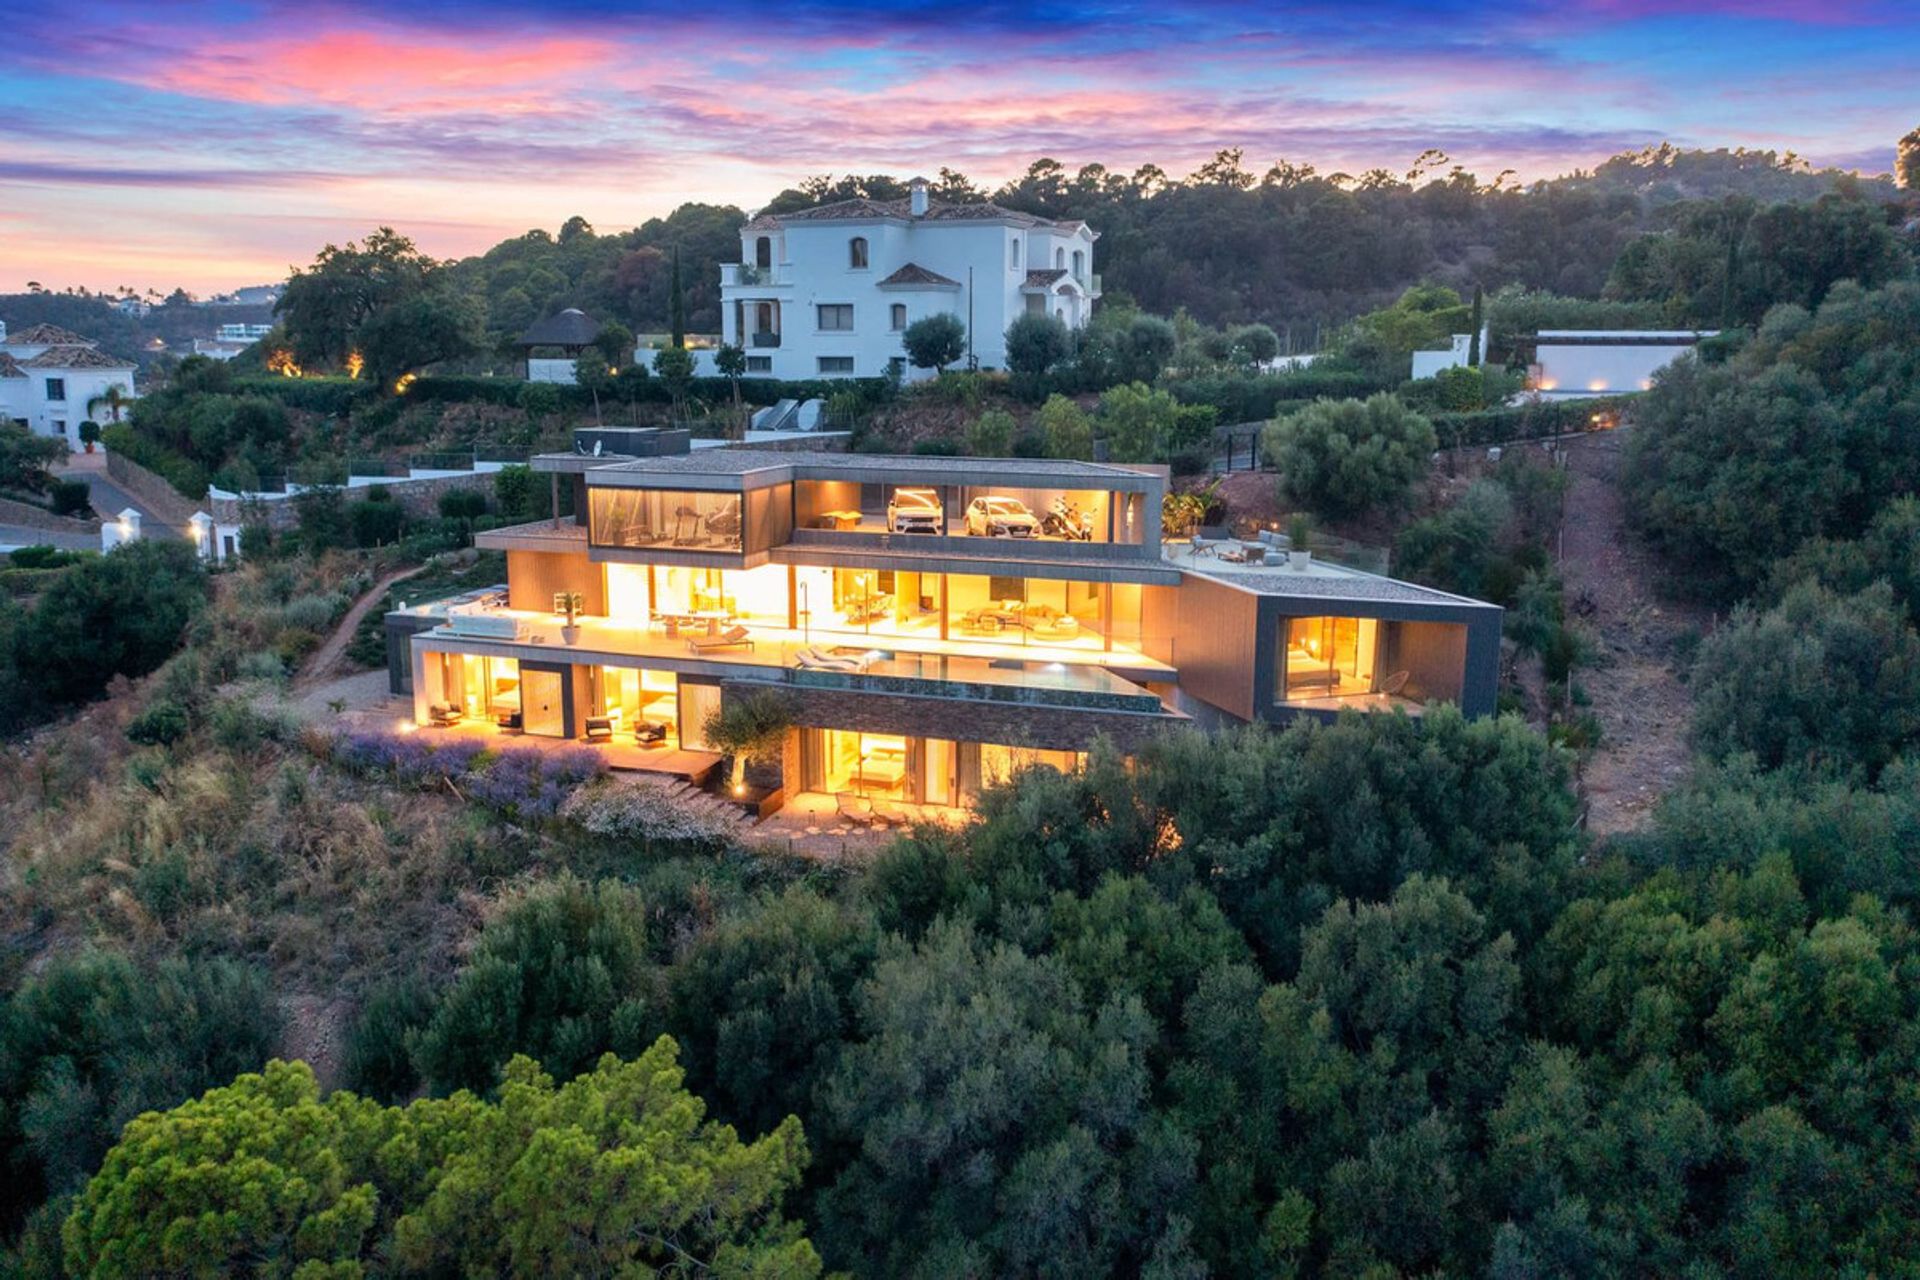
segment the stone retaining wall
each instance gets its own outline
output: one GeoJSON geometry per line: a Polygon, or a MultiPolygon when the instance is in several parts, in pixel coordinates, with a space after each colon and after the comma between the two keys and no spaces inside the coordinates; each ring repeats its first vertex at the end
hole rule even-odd
{"type": "Polygon", "coordinates": [[[100,521],[59,516],[31,504],[0,497],[0,523],[46,530],[52,532],[79,534],[99,534],[100,521]]]}
{"type": "Polygon", "coordinates": [[[145,507],[148,512],[162,523],[185,533],[190,517],[204,505],[182,495],[162,477],[122,454],[108,450],[104,469],[109,478],[145,507]]]}

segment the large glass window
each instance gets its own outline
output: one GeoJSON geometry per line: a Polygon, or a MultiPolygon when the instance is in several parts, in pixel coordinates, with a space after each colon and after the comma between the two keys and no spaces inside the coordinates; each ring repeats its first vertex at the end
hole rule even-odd
{"type": "Polygon", "coordinates": [[[595,546],[638,548],[738,551],[742,548],[741,494],[721,492],[589,487],[590,539],[595,546]]]}
{"type": "Polygon", "coordinates": [[[614,666],[597,668],[597,681],[595,714],[610,716],[617,739],[630,734],[642,745],[676,749],[680,743],[678,680],[674,672],[614,666]]]}
{"type": "Polygon", "coordinates": [[[1430,702],[1459,701],[1463,691],[1467,627],[1458,624],[1337,617],[1298,617],[1283,620],[1277,700],[1295,706],[1386,708],[1397,706],[1414,711],[1430,702]]]}

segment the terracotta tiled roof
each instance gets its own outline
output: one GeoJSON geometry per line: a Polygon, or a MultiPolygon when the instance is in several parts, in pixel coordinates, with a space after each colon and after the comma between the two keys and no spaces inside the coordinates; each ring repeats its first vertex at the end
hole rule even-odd
{"type": "Polygon", "coordinates": [[[959,282],[939,274],[914,263],[907,263],[879,282],[879,287],[896,286],[929,286],[947,288],[959,287],[959,282]]]}
{"type": "Polygon", "coordinates": [[[0,350],[0,378],[26,378],[26,374],[22,372],[17,361],[10,355],[0,350]]]}
{"type": "Polygon", "coordinates": [[[571,308],[537,322],[520,336],[519,346],[583,346],[591,344],[601,329],[601,325],[578,309],[571,308]]]}
{"type": "Polygon", "coordinates": [[[18,362],[21,368],[71,369],[94,368],[134,368],[133,362],[120,359],[100,351],[91,344],[54,346],[30,358],[18,362]]]}
{"type": "Polygon", "coordinates": [[[1054,222],[987,202],[958,204],[931,200],[926,214],[914,220],[908,199],[882,201],[863,198],[856,198],[778,214],[761,214],[748,224],[748,229],[759,230],[777,229],[787,223],[819,221],[861,221],[887,219],[911,219],[915,221],[1006,221],[1025,228],[1057,226],[1054,222]]]}
{"type": "Polygon", "coordinates": [[[5,341],[10,346],[38,345],[43,346],[66,345],[94,346],[93,342],[81,335],[52,324],[41,323],[8,335],[5,341]]]}
{"type": "Polygon", "coordinates": [[[1067,269],[1062,268],[1054,269],[1035,269],[1026,272],[1025,287],[1046,287],[1068,275],[1067,269]]]}

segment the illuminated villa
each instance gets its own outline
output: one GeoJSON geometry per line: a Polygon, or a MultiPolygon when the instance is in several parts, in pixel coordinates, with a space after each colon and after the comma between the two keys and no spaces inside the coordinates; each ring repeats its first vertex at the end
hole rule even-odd
{"type": "Polygon", "coordinates": [[[687,448],[684,432],[584,430],[578,452],[538,456],[532,464],[581,515],[482,532],[475,542],[507,553],[507,584],[451,603],[403,609],[386,618],[394,688],[411,692],[415,722],[456,732],[525,734],[604,745],[613,765],[703,781],[720,758],[705,739],[707,720],[730,700],[779,689],[794,721],[781,759],[781,790],[902,807],[967,805],[983,786],[1031,760],[1073,766],[1099,735],[1128,750],[1169,725],[1331,716],[1341,709],[1421,711],[1447,701],[1476,716],[1494,709],[1500,628],[1498,607],[1289,553],[1282,538],[1161,540],[1165,468],[1068,461],[687,448]]]}

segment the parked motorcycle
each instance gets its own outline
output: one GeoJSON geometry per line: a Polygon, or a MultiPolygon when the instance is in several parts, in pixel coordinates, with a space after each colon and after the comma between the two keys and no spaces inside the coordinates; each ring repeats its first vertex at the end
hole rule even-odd
{"type": "Polygon", "coordinates": [[[1054,499],[1042,523],[1042,532],[1044,536],[1081,541],[1091,541],[1093,536],[1091,521],[1073,502],[1062,496],[1054,499]]]}

